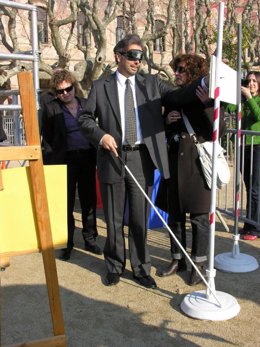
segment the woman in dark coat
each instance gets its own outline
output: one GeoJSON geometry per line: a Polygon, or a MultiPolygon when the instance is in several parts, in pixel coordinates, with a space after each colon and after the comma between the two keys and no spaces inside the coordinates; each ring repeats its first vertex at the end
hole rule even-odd
{"type": "MultiPolygon", "coordinates": [[[[185,230],[186,218],[186,213],[190,213],[190,220],[192,228],[192,242],[191,257],[201,271],[207,259],[207,255],[209,228],[209,222],[210,200],[211,192],[207,185],[202,172],[198,156],[198,152],[193,140],[189,134],[183,120],[182,115],[185,114],[192,126],[199,142],[212,141],[214,108],[212,102],[208,97],[208,90],[198,87],[197,94],[203,103],[195,105],[191,104],[181,110],[175,110],[170,112],[166,109],[165,116],[169,152],[170,174],[170,179],[168,183],[168,204],[169,226],[184,248],[186,250],[186,234],[185,230]]],[[[205,60],[197,55],[184,54],[177,56],[171,64],[176,76],[176,83],[180,88],[188,85],[199,78],[207,74],[207,65],[205,60]]],[[[170,235],[171,247],[171,252],[173,260],[167,268],[158,273],[161,276],[168,276],[174,274],[179,271],[184,271],[187,269],[183,252],[170,235]]],[[[193,268],[192,269],[189,285],[193,285],[199,283],[201,279],[193,268]]],[[[222,112],[220,123],[221,134],[224,129],[224,119],[222,112]]]]}

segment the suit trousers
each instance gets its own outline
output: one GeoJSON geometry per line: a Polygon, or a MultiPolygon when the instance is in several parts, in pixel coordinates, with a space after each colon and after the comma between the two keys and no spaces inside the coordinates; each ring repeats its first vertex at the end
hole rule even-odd
{"type": "MultiPolygon", "coordinates": [[[[128,235],[129,251],[129,255],[131,266],[134,276],[140,277],[150,274],[151,264],[147,243],[148,216],[150,208],[149,204],[129,173],[123,168],[123,177],[119,182],[110,184],[101,182],[100,186],[102,197],[104,211],[107,227],[107,236],[104,251],[105,261],[108,272],[121,275],[124,271],[126,262],[126,252],[124,230],[124,222],[126,203],[126,199],[128,200],[129,212],[128,235]]],[[[150,157],[148,150],[145,148],[140,150],[124,152],[122,154],[122,159],[148,196],[151,197],[152,193],[155,167],[150,157]]]]}
{"type": "Polygon", "coordinates": [[[68,242],[67,247],[71,249],[73,248],[74,244],[73,240],[74,236],[75,222],[73,214],[77,189],[82,215],[82,234],[84,241],[90,243],[97,237],[96,216],[96,149],[89,149],[85,150],[81,149],[80,150],[67,151],[67,197],[68,201],[67,206],[68,230],[68,242]]]}

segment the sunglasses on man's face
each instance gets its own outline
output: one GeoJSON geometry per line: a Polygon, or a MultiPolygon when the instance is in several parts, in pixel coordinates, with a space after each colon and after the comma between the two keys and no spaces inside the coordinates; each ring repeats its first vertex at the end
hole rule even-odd
{"type": "Polygon", "coordinates": [[[175,67],[177,68],[174,70],[175,74],[177,72],[178,73],[182,73],[186,72],[186,68],[182,66],[177,66],[179,67],[175,67]]]}
{"type": "Polygon", "coordinates": [[[66,92],[67,93],[71,92],[73,88],[73,85],[72,85],[68,87],[63,89],[56,89],[56,94],[61,95],[62,95],[66,92]]]}
{"type": "Polygon", "coordinates": [[[132,61],[141,61],[143,58],[143,52],[142,50],[138,50],[132,49],[134,50],[130,50],[126,52],[121,52],[120,54],[126,58],[127,60],[132,61]]]}

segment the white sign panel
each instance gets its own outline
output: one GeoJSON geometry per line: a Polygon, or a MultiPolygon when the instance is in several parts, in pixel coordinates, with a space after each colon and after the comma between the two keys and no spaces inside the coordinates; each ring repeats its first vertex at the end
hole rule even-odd
{"type": "MultiPolygon", "coordinates": [[[[237,105],[237,71],[231,68],[227,65],[221,61],[220,66],[220,79],[219,83],[220,93],[220,100],[224,102],[233,104],[237,105]]],[[[210,98],[214,99],[214,93],[216,86],[215,76],[216,66],[216,58],[213,54],[211,57],[210,71],[210,75],[209,94],[210,98]]]]}

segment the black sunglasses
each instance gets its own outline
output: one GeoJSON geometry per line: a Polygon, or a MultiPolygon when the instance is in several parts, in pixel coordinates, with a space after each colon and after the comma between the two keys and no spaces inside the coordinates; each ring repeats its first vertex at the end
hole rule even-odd
{"type": "Polygon", "coordinates": [[[125,57],[126,57],[127,60],[132,61],[141,61],[143,58],[143,51],[134,49],[132,50],[130,50],[126,52],[120,52],[121,55],[125,57]]]}
{"type": "Polygon", "coordinates": [[[56,89],[56,93],[59,95],[65,94],[64,93],[64,92],[68,93],[71,92],[74,87],[73,85],[72,85],[68,87],[63,89],[56,89]]]}
{"type": "Polygon", "coordinates": [[[177,66],[179,67],[175,67],[177,68],[173,71],[176,73],[177,72],[178,73],[182,73],[187,72],[186,68],[182,66],[177,66]]]}

